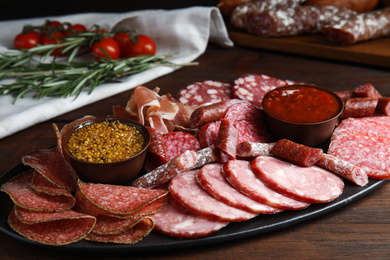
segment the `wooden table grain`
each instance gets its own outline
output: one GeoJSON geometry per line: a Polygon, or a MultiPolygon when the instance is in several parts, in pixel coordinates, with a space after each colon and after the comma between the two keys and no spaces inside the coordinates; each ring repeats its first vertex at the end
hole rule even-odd
{"type": "MultiPolygon", "coordinates": [[[[0,259],[6,260],[27,259],[25,260],[68,259],[78,260],[85,259],[192,259],[356,259],[388,259],[390,252],[390,184],[385,184],[373,192],[354,202],[337,210],[294,226],[264,234],[212,245],[165,251],[136,253],[84,253],[64,251],[58,248],[44,248],[24,243],[0,233],[0,259]]],[[[145,84],[148,88],[161,87],[161,94],[170,93],[175,94],[181,88],[192,82],[211,79],[232,83],[235,78],[245,73],[260,73],[301,82],[314,83],[332,90],[349,90],[363,83],[372,83],[383,95],[390,96],[390,72],[386,69],[332,61],[239,47],[225,48],[210,44],[204,54],[197,59],[199,66],[185,67],[145,84]]],[[[110,114],[114,105],[125,105],[132,91],[127,91],[36,125],[0,140],[0,175],[20,162],[22,156],[37,148],[45,148],[57,144],[51,123],[55,123],[60,127],[69,122],[88,114],[103,116],[110,114]]]]}

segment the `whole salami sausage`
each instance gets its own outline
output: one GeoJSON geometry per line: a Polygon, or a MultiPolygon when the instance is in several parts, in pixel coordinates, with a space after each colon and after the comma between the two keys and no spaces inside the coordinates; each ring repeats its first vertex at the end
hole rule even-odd
{"type": "Polygon", "coordinates": [[[273,37],[290,36],[308,33],[315,33],[320,31],[325,26],[331,25],[338,21],[342,21],[357,13],[347,8],[332,6],[311,6],[307,5],[305,6],[298,6],[294,8],[284,8],[276,9],[260,12],[252,12],[245,16],[244,25],[247,31],[255,35],[263,37],[273,37]]]}
{"type": "Polygon", "coordinates": [[[355,44],[354,43],[382,37],[390,35],[390,7],[380,9],[370,12],[352,16],[346,20],[342,20],[339,22],[329,26],[322,28],[322,33],[330,40],[338,44],[345,45],[355,44]]]}
{"type": "Polygon", "coordinates": [[[295,163],[295,164],[307,167],[314,165],[321,157],[323,153],[323,149],[315,148],[296,143],[287,139],[281,139],[274,144],[270,152],[273,155],[287,161],[295,163]]]}
{"type": "Polygon", "coordinates": [[[356,166],[351,163],[336,157],[332,155],[326,154],[324,153],[316,164],[318,166],[338,175],[339,176],[348,180],[360,186],[365,186],[368,182],[368,177],[365,171],[361,168],[356,166]]]}
{"type": "Polygon", "coordinates": [[[292,8],[299,5],[304,3],[307,0],[252,0],[236,7],[233,11],[231,15],[230,22],[235,28],[242,29],[244,28],[244,21],[245,17],[250,13],[255,12],[263,12],[263,11],[275,9],[287,7],[292,8]]]}
{"type": "Polygon", "coordinates": [[[372,98],[366,97],[362,98],[356,97],[358,98],[349,98],[345,103],[344,110],[340,116],[339,119],[341,120],[352,117],[367,117],[372,116],[376,108],[378,102],[378,98],[372,98]]]}

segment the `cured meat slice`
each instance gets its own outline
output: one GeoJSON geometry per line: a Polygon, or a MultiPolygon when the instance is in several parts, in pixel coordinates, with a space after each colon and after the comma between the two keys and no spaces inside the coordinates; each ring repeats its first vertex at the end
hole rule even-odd
{"type": "Polygon", "coordinates": [[[307,5],[305,6],[297,6],[293,8],[283,8],[268,10],[261,12],[253,12],[246,15],[244,21],[244,27],[248,32],[261,37],[271,37],[292,36],[302,34],[313,33],[320,32],[323,27],[334,24],[339,21],[343,21],[356,14],[356,12],[343,7],[329,6],[322,6],[318,5],[314,6],[307,5]]]}
{"type": "Polygon", "coordinates": [[[390,7],[388,7],[353,16],[346,20],[342,20],[332,25],[326,27],[322,29],[322,33],[330,40],[336,43],[343,45],[349,45],[354,43],[378,38],[390,35],[390,7]]]}
{"type": "Polygon", "coordinates": [[[316,165],[329,171],[360,186],[365,186],[368,182],[368,177],[366,173],[363,169],[352,164],[344,160],[338,158],[334,156],[327,154],[323,154],[320,159],[316,164],[316,165]]]}
{"type": "Polygon", "coordinates": [[[299,165],[308,167],[314,165],[321,157],[323,153],[323,149],[315,148],[311,147],[294,142],[287,139],[281,139],[274,144],[271,150],[271,154],[275,156],[288,161],[299,165]]]}
{"type": "Polygon", "coordinates": [[[373,121],[379,124],[382,124],[390,127],[390,117],[388,116],[374,116],[370,117],[365,117],[360,119],[363,120],[373,121]]]}
{"type": "Polygon", "coordinates": [[[234,124],[234,125],[239,133],[239,136],[238,143],[245,142],[243,141],[255,142],[266,143],[271,142],[275,139],[273,137],[267,128],[263,120],[255,121],[243,120],[234,124]]]}
{"type": "Polygon", "coordinates": [[[259,214],[268,214],[281,212],[282,210],[278,208],[272,207],[268,205],[257,202],[250,198],[233,187],[226,179],[222,174],[222,164],[210,164],[201,168],[198,173],[197,178],[198,181],[204,189],[216,198],[221,201],[230,206],[254,213],[259,214]]]}
{"type": "Polygon", "coordinates": [[[50,182],[40,174],[38,172],[34,171],[34,172],[31,184],[32,188],[39,192],[42,192],[51,195],[62,195],[66,196],[71,197],[73,196],[71,192],[69,190],[62,188],[59,187],[50,182]]]}
{"type": "Polygon", "coordinates": [[[148,217],[143,219],[132,227],[122,232],[115,234],[110,234],[102,235],[91,232],[84,238],[87,240],[99,242],[111,243],[130,244],[134,244],[140,241],[145,237],[153,230],[154,224],[153,220],[148,217]]]}
{"type": "Polygon", "coordinates": [[[353,91],[348,90],[346,91],[338,91],[334,93],[337,94],[341,99],[344,103],[348,100],[347,99],[351,98],[356,97],[353,91]]]}
{"type": "Polygon", "coordinates": [[[111,235],[120,233],[125,231],[128,229],[133,227],[139,223],[144,217],[139,217],[141,216],[134,217],[124,218],[107,215],[100,215],[96,216],[96,224],[92,230],[93,233],[101,235],[111,235]]]}
{"type": "Polygon", "coordinates": [[[390,116],[390,97],[380,97],[377,104],[376,111],[387,116],[390,116]]]}
{"type": "Polygon", "coordinates": [[[234,84],[232,89],[233,93],[233,97],[238,99],[245,100],[257,107],[262,109],[262,100],[266,93],[275,88],[283,86],[288,85],[287,81],[266,75],[258,74],[246,74],[234,80],[234,84]]]}
{"type": "Polygon", "coordinates": [[[16,176],[9,181],[2,185],[1,190],[9,195],[12,201],[19,207],[31,210],[44,211],[62,211],[67,210],[73,207],[75,203],[75,198],[70,196],[64,196],[62,195],[54,196],[39,192],[33,189],[31,185],[34,173],[35,171],[31,170],[20,174],[16,176]]]}
{"type": "MultiPolygon", "coordinates": [[[[58,213],[56,218],[50,220],[46,219],[40,222],[32,224],[22,223],[15,213],[13,209],[9,215],[8,222],[11,228],[22,236],[34,241],[48,245],[56,245],[54,246],[64,245],[76,242],[84,238],[92,229],[95,224],[96,219],[92,216],[82,215],[78,213],[61,212],[65,217],[58,217],[58,213]]],[[[33,213],[34,214],[45,214],[41,212],[33,213]]]]}
{"type": "Polygon", "coordinates": [[[201,149],[200,143],[199,142],[196,137],[188,133],[178,131],[176,132],[171,132],[163,135],[163,138],[165,154],[166,160],[169,161],[175,157],[185,152],[186,151],[197,151],[201,149]]]}
{"type": "Polygon", "coordinates": [[[199,135],[199,141],[201,145],[203,148],[208,147],[212,145],[216,145],[218,137],[219,130],[221,122],[222,121],[217,121],[215,122],[211,122],[204,125],[200,128],[199,135]]]}
{"type": "Polygon", "coordinates": [[[213,104],[198,107],[191,115],[190,121],[190,125],[193,127],[199,127],[207,123],[220,120],[224,115],[228,106],[227,102],[222,101],[217,103],[211,103],[213,104]]]}
{"type": "Polygon", "coordinates": [[[226,154],[229,159],[235,159],[236,157],[236,148],[238,140],[239,135],[237,130],[230,121],[223,119],[222,118],[218,134],[217,142],[216,147],[220,149],[224,154],[226,154]]]}
{"type": "Polygon", "coordinates": [[[292,8],[299,5],[303,4],[306,0],[252,0],[247,2],[236,7],[232,12],[230,20],[231,24],[235,27],[240,29],[244,29],[244,22],[245,18],[248,14],[253,12],[257,13],[262,12],[267,10],[271,10],[278,9],[286,7],[292,8]]]}
{"type": "Polygon", "coordinates": [[[364,97],[379,98],[383,96],[379,93],[379,92],[372,84],[368,83],[364,84],[363,84],[355,88],[353,92],[354,94],[355,95],[359,97],[364,97]]]}
{"type": "Polygon", "coordinates": [[[223,117],[224,119],[228,120],[234,124],[238,122],[243,120],[248,121],[253,121],[262,120],[262,113],[260,109],[259,109],[249,102],[242,101],[240,102],[236,102],[231,105],[227,108],[225,113],[223,117]]]}
{"type": "Polygon", "coordinates": [[[265,143],[251,142],[246,141],[239,143],[237,146],[237,156],[242,157],[255,157],[263,155],[271,155],[271,150],[274,145],[274,143],[265,143]]]}
{"type": "Polygon", "coordinates": [[[33,151],[27,155],[23,156],[22,159],[23,164],[27,165],[33,168],[37,171],[43,176],[51,182],[59,187],[67,189],[71,191],[76,191],[78,178],[75,172],[71,166],[66,160],[63,156],[61,148],[57,147],[45,149],[40,149],[33,151]]]}
{"type": "Polygon", "coordinates": [[[367,117],[372,116],[376,108],[378,102],[378,98],[372,98],[366,97],[362,98],[358,97],[356,98],[351,98],[347,99],[345,103],[344,110],[340,116],[340,120],[341,120],[352,117],[367,117]]]}
{"type": "Polygon", "coordinates": [[[162,165],[158,167],[152,171],[142,176],[135,180],[132,184],[133,187],[146,188],[150,189],[158,186],[168,182],[177,175],[194,167],[197,162],[197,155],[195,151],[188,150],[183,153],[175,157],[167,163],[162,165]]]}
{"type": "Polygon", "coordinates": [[[206,236],[211,234],[221,229],[226,226],[230,222],[212,220],[196,214],[192,212],[183,206],[179,203],[171,196],[169,199],[169,205],[160,212],[151,216],[155,223],[154,229],[159,232],[170,236],[182,238],[197,238],[206,236]]]}
{"type": "Polygon", "coordinates": [[[193,106],[199,106],[208,103],[217,103],[222,101],[226,101],[231,99],[231,85],[227,83],[218,81],[210,80],[205,80],[207,81],[197,82],[193,83],[180,90],[178,93],[178,100],[183,104],[193,106]]]}
{"type": "Polygon", "coordinates": [[[229,206],[224,203],[217,200],[201,187],[196,178],[197,171],[193,170],[177,176],[170,182],[169,189],[172,196],[180,203],[188,209],[199,215],[219,221],[234,222],[248,220],[258,215],[256,214],[245,211],[229,206]]]}
{"type": "Polygon", "coordinates": [[[115,214],[131,214],[145,207],[151,203],[163,197],[167,198],[168,192],[163,190],[152,190],[133,187],[105,184],[85,183],[79,180],[79,188],[78,193],[82,193],[88,200],[90,202],[102,210],[115,214]]]}
{"type": "Polygon", "coordinates": [[[333,134],[333,136],[337,136],[339,132],[344,131],[351,131],[369,134],[372,134],[384,137],[390,139],[390,124],[389,126],[381,124],[371,120],[367,120],[366,118],[349,118],[344,120],[343,120],[336,128],[333,134]]]}
{"type": "Polygon", "coordinates": [[[390,155],[390,140],[380,136],[345,130],[337,133],[337,135],[333,135],[328,150],[328,154],[335,156],[361,168],[366,172],[369,178],[380,179],[390,179],[390,163],[388,159],[390,155]]]}
{"type": "Polygon", "coordinates": [[[236,189],[245,194],[257,202],[266,204],[270,206],[282,209],[290,209],[292,210],[305,208],[311,204],[305,202],[299,201],[283,195],[267,187],[263,182],[259,180],[251,170],[250,165],[248,161],[240,160],[232,160],[227,162],[223,166],[223,174],[225,177],[236,189]]]}
{"type": "Polygon", "coordinates": [[[342,179],[330,172],[316,166],[306,167],[299,166],[273,157],[261,156],[254,159],[251,163],[251,167],[256,176],[264,182],[269,187],[281,193],[299,200],[305,201],[308,203],[322,203],[332,201],[343,193],[344,183],[342,179]]]}

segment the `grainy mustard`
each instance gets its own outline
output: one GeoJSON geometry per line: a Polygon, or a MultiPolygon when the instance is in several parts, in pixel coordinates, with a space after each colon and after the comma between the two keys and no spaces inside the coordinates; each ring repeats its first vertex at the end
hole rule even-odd
{"type": "Polygon", "coordinates": [[[80,160],[95,163],[108,163],[115,162],[129,158],[137,154],[143,149],[145,140],[143,136],[136,127],[125,124],[118,121],[102,121],[104,122],[95,123],[85,126],[79,129],[72,134],[67,144],[67,148],[72,156],[80,160]]]}

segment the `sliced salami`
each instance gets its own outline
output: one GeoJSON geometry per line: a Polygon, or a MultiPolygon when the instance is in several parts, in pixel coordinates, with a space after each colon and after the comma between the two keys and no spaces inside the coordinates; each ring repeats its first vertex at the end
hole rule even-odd
{"type": "Polygon", "coordinates": [[[251,170],[250,165],[248,161],[240,160],[232,160],[227,162],[223,166],[223,174],[225,177],[236,189],[245,194],[254,200],[260,203],[266,204],[270,206],[282,209],[289,209],[293,210],[298,209],[302,209],[307,207],[311,204],[305,202],[299,201],[283,195],[267,187],[263,182],[259,180],[251,170]]]}
{"type": "Polygon", "coordinates": [[[343,120],[336,128],[333,134],[335,136],[337,136],[339,132],[344,131],[351,131],[363,133],[376,135],[384,137],[390,139],[390,124],[389,126],[378,123],[377,122],[372,120],[368,120],[365,118],[350,118],[343,120]]]}
{"type": "MultiPolygon", "coordinates": [[[[9,215],[8,222],[11,228],[22,236],[30,240],[48,245],[56,245],[54,246],[64,245],[76,242],[86,237],[90,232],[95,224],[96,219],[94,217],[80,214],[75,212],[70,214],[67,212],[62,212],[63,217],[59,217],[57,213],[55,218],[31,224],[22,223],[15,213],[13,209],[9,215]]],[[[44,214],[40,212],[32,214],[44,214]]],[[[29,218],[31,217],[23,216],[29,218]]]]}
{"type": "Polygon", "coordinates": [[[310,203],[322,203],[332,201],[341,195],[344,187],[344,183],[342,179],[330,172],[316,166],[306,167],[299,166],[273,157],[265,156],[259,156],[251,162],[251,167],[256,176],[264,182],[269,187],[276,191],[296,199],[310,203]]]}
{"type": "Polygon", "coordinates": [[[46,194],[55,196],[56,195],[61,195],[71,197],[73,196],[71,192],[67,189],[61,188],[55,185],[42,176],[41,174],[36,171],[34,171],[33,177],[31,183],[32,188],[39,192],[46,193],[46,194]]]}
{"type": "Polygon", "coordinates": [[[217,121],[215,122],[211,122],[204,125],[200,128],[199,135],[199,141],[201,145],[203,148],[208,147],[212,145],[216,145],[218,137],[219,130],[221,122],[222,121],[217,121]]]}
{"type": "Polygon", "coordinates": [[[379,124],[385,125],[390,127],[390,117],[388,116],[374,116],[370,117],[365,117],[360,119],[364,120],[373,121],[379,124]]]}
{"type": "Polygon", "coordinates": [[[218,135],[216,146],[219,149],[225,154],[226,154],[229,159],[235,159],[236,157],[236,148],[239,136],[239,134],[237,130],[229,120],[223,119],[222,118],[219,130],[218,135]]]}
{"type": "Polygon", "coordinates": [[[258,215],[229,206],[224,203],[217,200],[205,190],[201,187],[196,178],[197,171],[195,171],[190,171],[177,176],[170,182],[169,189],[172,196],[186,208],[199,215],[219,221],[225,222],[234,222],[248,220],[258,215]]]}
{"type": "Polygon", "coordinates": [[[344,160],[338,158],[334,156],[324,153],[316,164],[316,165],[329,171],[360,186],[365,186],[368,182],[368,177],[366,173],[363,169],[352,164],[344,160]]]}
{"type": "Polygon", "coordinates": [[[259,108],[262,108],[262,100],[265,94],[274,88],[283,86],[288,85],[288,82],[284,80],[269,76],[260,74],[246,74],[234,80],[233,91],[233,97],[250,102],[250,103],[259,108]]]}
{"type": "Polygon", "coordinates": [[[197,238],[206,236],[211,234],[221,229],[226,226],[230,222],[212,220],[196,214],[190,211],[179,203],[171,196],[169,200],[169,205],[160,212],[151,216],[155,223],[155,230],[164,234],[175,237],[184,238],[197,238]]]}
{"type": "Polygon", "coordinates": [[[154,222],[151,218],[147,217],[148,218],[144,218],[135,225],[129,228],[122,232],[115,234],[110,234],[102,235],[91,232],[84,238],[87,240],[99,242],[109,243],[130,244],[134,244],[140,241],[152,231],[154,226],[154,222]]]}
{"type": "Polygon", "coordinates": [[[128,229],[133,227],[139,223],[144,217],[139,217],[141,216],[134,217],[124,218],[107,215],[101,215],[103,214],[96,216],[96,224],[92,230],[91,232],[92,232],[99,235],[111,235],[120,233],[125,231],[128,229]]]}
{"type": "Polygon", "coordinates": [[[390,139],[375,135],[362,133],[353,131],[345,130],[337,133],[337,135],[333,135],[329,146],[328,153],[334,156],[349,162],[354,165],[363,169],[367,174],[369,178],[380,179],[390,179],[390,163],[388,159],[390,155],[390,139]]]}
{"type": "Polygon", "coordinates": [[[183,153],[188,150],[193,151],[197,151],[201,149],[200,143],[199,142],[196,137],[188,133],[177,131],[175,132],[171,132],[163,135],[164,148],[165,152],[166,160],[168,161],[172,159],[178,155],[183,153]]]}
{"type": "Polygon", "coordinates": [[[205,80],[207,81],[197,82],[193,83],[180,90],[178,93],[178,100],[183,104],[194,106],[199,106],[208,103],[217,103],[222,101],[226,101],[231,99],[231,85],[227,83],[211,80],[205,80]]]}
{"type": "Polygon", "coordinates": [[[54,196],[34,190],[31,185],[34,173],[35,171],[31,170],[20,174],[16,176],[1,187],[1,191],[7,193],[15,204],[16,205],[22,208],[39,211],[49,211],[53,212],[58,211],[64,211],[72,208],[75,204],[75,198],[71,196],[64,196],[62,195],[54,196]]]}
{"type": "Polygon", "coordinates": [[[283,211],[279,208],[272,207],[268,205],[257,202],[250,198],[233,187],[225,178],[222,173],[222,164],[210,164],[201,168],[198,173],[197,178],[198,181],[204,189],[216,198],[221,201],[230,206],[254,213],[259,214],[271,214],[283,211]]]}
{"type": "Polygon", "coordinates": [[[382,37],[390,35],[390,7],[388,7],[353,16],[346,20],[342,20],[332,25],[326,27],[322,29],[322,33],[330,40],[336,43],[343,45],[349,45],[354,43],[382,37]]]}

